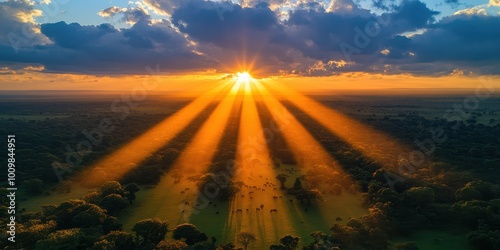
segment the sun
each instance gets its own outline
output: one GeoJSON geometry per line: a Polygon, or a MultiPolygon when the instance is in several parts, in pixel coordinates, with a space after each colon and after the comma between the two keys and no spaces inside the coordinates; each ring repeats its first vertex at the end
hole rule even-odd
{"type": "Polygon", "coordinates": [[[238,81],[247,82],[252,79],[252,76],[247,72],[238,72],[237,74],[236,72],[236,77],[238,81]]]}

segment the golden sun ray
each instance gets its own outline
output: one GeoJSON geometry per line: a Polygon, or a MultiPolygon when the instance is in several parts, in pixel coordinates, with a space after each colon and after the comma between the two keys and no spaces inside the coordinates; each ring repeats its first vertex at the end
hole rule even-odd
{"type": "Polygon", "coordinates": [[[118,180],[129,171],[134,168],[156,151],[166,144],[180,132],[206,107],[215,100],[218,94],[229,91],[228,81],[216,87],[212,90],[199,97],[180,110],[153,127],[130,142],[103,159],[82,171],[76,178],[77,182],[88,184],[97,185],[109,180],[118,180]]]}
{"type": "Polygon", "coordinates": [[[307,114],[326,128],[333,134],[338,136],[355,148],[371,159],[382,166],[392,169],[397,168],[401,164],[400,159],[404,156],[408,156],[412,151],[410,147],[397,142],[397,140],[367,125],[365,125],[339,112],[326,107],[296,91],[277,82],[273,81],[265,84],[273,94],[280,96],[291,102],[295,106],[307,114]]]}
{"type": "Polygon", "coordinates": [[[228,215],[225,231],[226,237],[234,239],[239,231],[255,231],[263,248],[275,242],[276,236],[284,233],[295,234],[297,229],[295,225],[289,225],[300,219],[291,215],[288,201],[279,186],[276,178],[276,174],[273,170],[274,166],[264,136],[262,127],[253,95],[251,86],[257,80],[251,79],[249,75],[243,77],[246,82],[245,87],[245,91],[239,129],[236,161],[238,168],[232,180],[245,183],[241,190],[241,194],[234,197],[230,204],[230,212],[228,215]],[[270,209],[276,209],[279,213],[270,213],[270,209]],[[241,213],[235,212],[239,209],[246,212],[241,213]]]}
{"type": "MultiPolygon", "coordinates": [[[[257,82],[254,85],[261,95],[260,99],[264,104],[279,127],[282,135],[290,148],[297,162],[298,167],[295,171],[299,171],[298,176],[301,176],[311,170],[318,172],[313,176],[316,180],[318,190],[326,188],[319,183],[328,183],[328,185],[337,184],[341,185],[344,190],[348,190],[356,195],[358,188],[354,183],[351,176],[347,174],[336,160],[332,158],[328,152],[315,139],[305,128],[261,83],[257,82]]],[[[324,226],[327,227],[335,222],[331,215],[331,201],[318,206],[318,211],[325,219],[313,222],[315,225],[308,225],[305,219],[305,214],[302,214],[300,210],[297,210],[295,215],[305,222],[301,227],[311,226],[311,228],[324,226]]],[[[350,202],[361,204],[361,198],[354,195],[344,199],[350,202]]],[[[340,208],[348,213],[351,213],[348,206],[341,204],[340,208]]],[[[353,214],[360,211],[352,212],[353,214]]]]}
{"type": "Polygon", "coordinates": [[[183,189],[180,185],[173,183],[172,179],[168,176],[168,173],[177,172],[183,175],[188,175],[205,174],[219,146],[221,139],[229,121],[232,109],[236,106],[235,103],[236,95],[229,93],[238,92],[239,85],[234,84],[229,91],[194,136],[178,158],[172,165],[166,174],[154,188],[161,191],[156,192],[147,200],[143,201],[142,206],[152,208],[135,215],[136,219],[158,217],[170,217],[178,215],[181,222],[186,222],[195,208],[190,205],[197,201],[197,186],[192,182],[185,181],[185,187],[189,187],[189,191],[183,189]],[[179,207],[166,205],[173,202],[179,202],[179,207]],[[185,206],[183,204],[190,204],[185,206]]]}

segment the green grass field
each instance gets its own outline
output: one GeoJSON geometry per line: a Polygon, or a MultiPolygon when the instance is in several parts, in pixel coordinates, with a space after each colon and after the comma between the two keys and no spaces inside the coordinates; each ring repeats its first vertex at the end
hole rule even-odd
{"type": "MultiPolygon", "coordinates": [[[[167,175],[156,187],[143,189],[138,193],[136,202],[121,213],[118,217],[124,226],[124,230],[130,230],[136,222],[143,219],[156,217],[168,221],[171,229],[180,223],[193,223],[210,237],[214,236],[220,242],[235,242],[235,237],[238,232],[247,231],[254,233],[257,237],[257,241],[253,244],[251,249],[266,249],[272,244],[276,244],[281,237],[289,234],[299,236],[302,243],[310,243],[312,239],[309,234],[315,231],[328,231],[333,224],[347,222],[349,218],[359,217],[367,213],[367,209],[362,205],[363,201],[360,194],[354,195],[346,192],[338,196],[324,194],[324,200],[310,206],[302,204],[292,197],[282,193],[279,189],[275,190],[269,185],[265,187],[265,183],[273,183],[273,186],[279,186],[275,176],[253,175],[250,187],[244,186],[231,202],[223,202],[200,195],[194,183],[183,179],[180,183],[174,184],[174,179],[167,175]],[[270,212],[271,209],[277,209],[277,212],[270,212]],[[337,221],[338,216],[343,220],[337,221]],[[253,188],[253,184],[260,189],[253,188]]],[[[298,171],[295,175],[291,174],[285,186],[292,186],[294,179],[300,175],[298,171]]],[[[284,171],[279,169],[276,174],[284,171]]]]}

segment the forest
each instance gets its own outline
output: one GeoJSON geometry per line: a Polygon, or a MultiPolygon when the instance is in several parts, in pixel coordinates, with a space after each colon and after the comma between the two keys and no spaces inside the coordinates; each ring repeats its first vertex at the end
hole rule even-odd
{"type": "MultiPolygon", "coordinates": [[[[476,109],[468,111],[458,119],[447,119],[447,111],[464,99],[463,95],[412,97],[364,96],[312,96],[318,102],[370,127],[389,135],[399,144],[408,145],[422,155],[418,165],[388,168],[342,138],[328,132],[327,128],[292,103],[282,102],[295,118],[344,170],[338,171],[328,164],[315,164],[303,169],[304,159],[294,156],[288,141],[279,128],[279,123],[261,102],[256,104],[262,127],[271,127],[273,140],[266,140],[271,160],[269,170],[238,173],[238,166],[226,165],[236,158],[241,107],[236,105],[224,130],[224,134],[205,171],[199,173],[197,168],[178,170],[172,167],[188,147],[190,140],[216,107],[210,104],[175,137],[117,180],[77,182],[76,176],[172,115],[186,104],[187,100],[152,97],[120,114],[109,108],[114,97],[107,96],[91,99],[85,97],[65,100],[41,99],[33,100],[22,98],[0,100],[0,134],[15,134],[19,208],[16,212],[16,244],[3,249],[228,249],[305,249],[384,249],[405,250],[428,249],[500,249],[500,105],[500,97],[489,98],[476,109]],[[81,141],[89,141],[89,137],[83,132],[98,128],[103,118],[113,125],[113,130],[103,134],[101,141],[83,149],[81,141]],[[264,229],[267,233],[260,234],[244,228],[254,218],[276,218],[277,224],[264,229]],[[70,154],[79,156],[78,165],[67,165],[70,154]],[[221,171],[229,177],[222,185],[219,179],[221,171]],[[223,216],[237,220],[222,230],[227,223],[223,216]],[[153,213],[152,209],[163,209],[157,204],[164,204],[166,211],[153,213]],[[206,196],[206,206],[201,198],[216,191],[215,197],[206,196]],[[286,209],[297,209],[289,218],[286,209]],[[169,219],[160,215],[177,213],[169,219]],[[257,199],[262,199],[262,205],[253,205],[257,199]],[[277,225],[283,225],[283,231],[276,230],[277,225]],[[271,235],[269,228],[277,231],[271,235]],[[271,124],[278,124],[275,130],[271,124]]],[[[4,225],[8,223],[8,191],[3,187],[0,199],[0,217],[4,225]]],[[[382,160],[388,162],[402,162],[393,155],[383,155],[382,160]]],[[[6,231],[1,231],[2,246],[8,246],[6,231]]],[[[376,152],[377,140],[366,148],[376,152]]],[[[1,154],[0,162],[6,162],[6,154],[1,154]]],[[[6,153],[6,144],[1,144],[0,150],[6,153]]],[[[4,175],[1,186],[6,187],[4,175]]]]}

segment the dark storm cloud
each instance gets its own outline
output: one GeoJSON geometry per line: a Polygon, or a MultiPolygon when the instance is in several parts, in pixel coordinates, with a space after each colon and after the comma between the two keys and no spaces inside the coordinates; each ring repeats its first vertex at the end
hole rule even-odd
{"type": "MultiPolygon", "coordinates": [[[[252,1],[249,8],[230,2],[214,2],[199,0],[147,0],[148,10],[141,7],[129,8],[110,7],[98,13],[104,17],[120,16],[122,21],[135,24],[128,28],[119,29],[109,24],[86,26],[75,23],[69,24],[63,22],[33,26],[40,28],[39,41],[45,40],[25,47],[16,52],[6,41],[0,41],[0,55],[3,62],[43,65],[47,71],[80,72],[97,74],[130,73],[144,73],[145,66],[160,64],[165,70],[188,70],[209,69],[234,70],[238,63],[253,63],[265,74],[273,75],[283,73],[325,75],[351,71],[424,74],[431,75],[447,74],[459,69],[488,73],[499,73],[500,51],[500,16],[456,15],[435,22],[437,13],[418,0],[406,0],[397,5],[392,1],[374,1],[385,13],[377,15],[356,5],[350,0],[336,1],[334,5],[326,6],[313,2],[297,3],[285,15],[271,5],[279,2],[252,1]],[[152,20],[147,10],[168,14],[171,21],[152,20]]],[[[15,15],[1,16],[7,22],[20,22],[15,15]]],[[[33,12],[32,5],[18,10],[24,13],[33,12]]]]}

